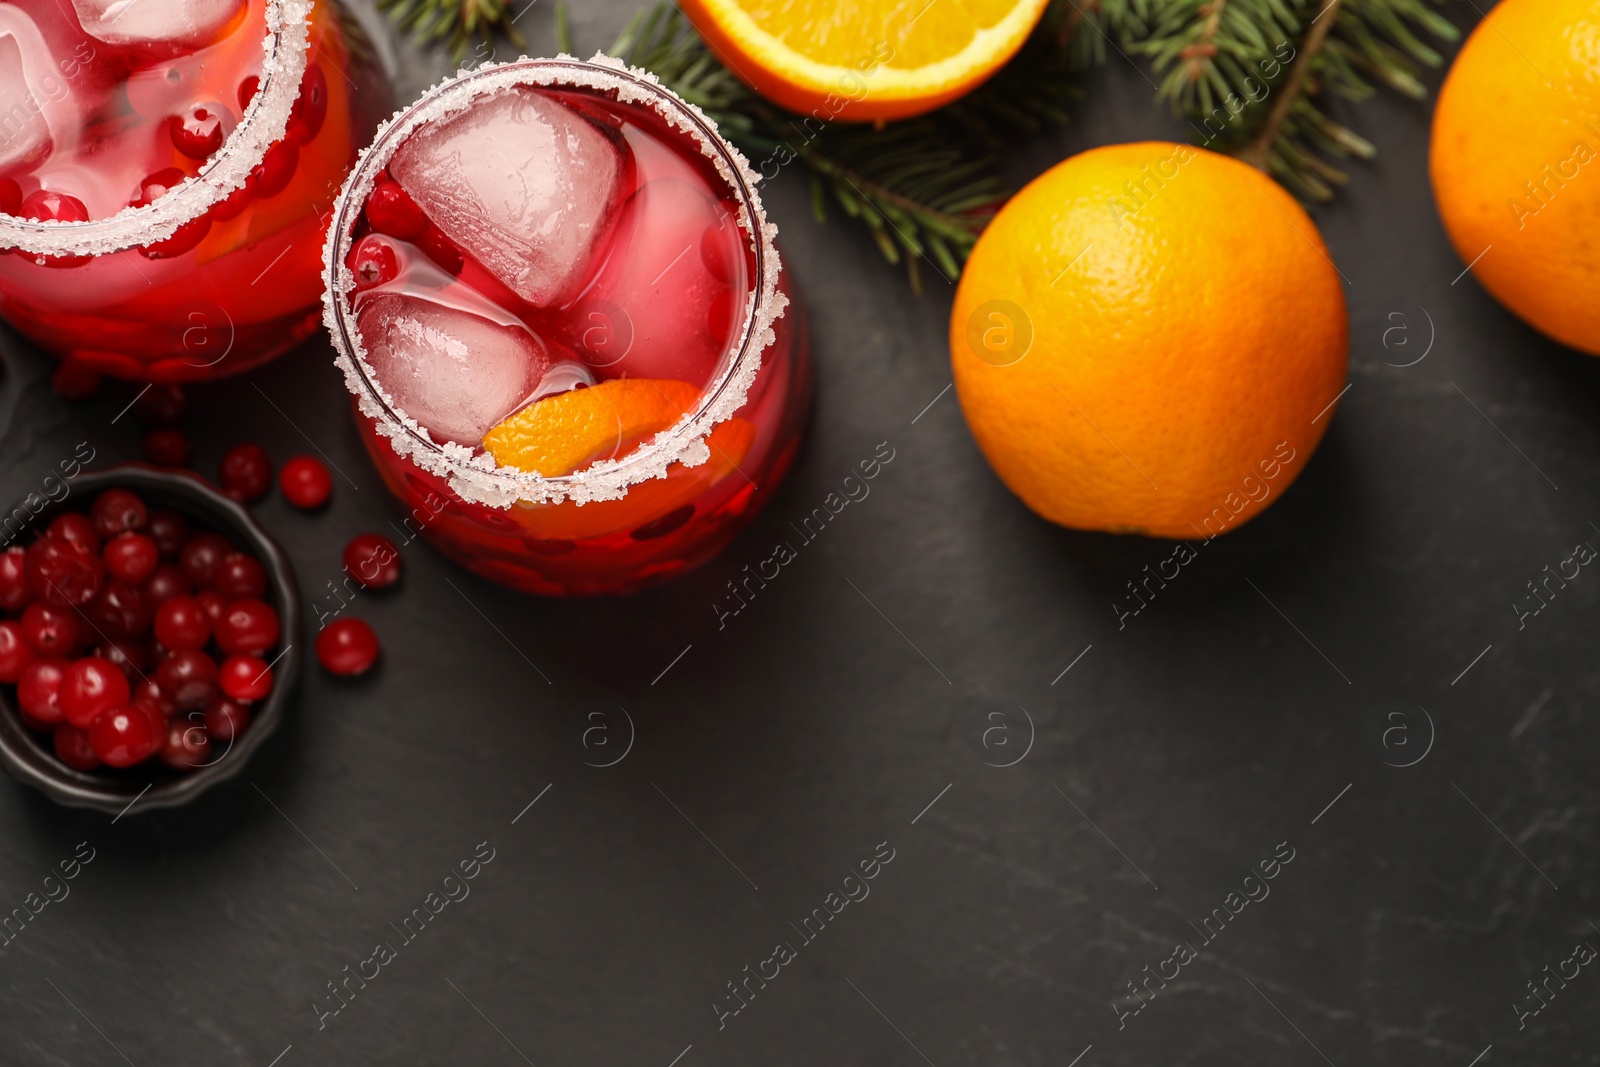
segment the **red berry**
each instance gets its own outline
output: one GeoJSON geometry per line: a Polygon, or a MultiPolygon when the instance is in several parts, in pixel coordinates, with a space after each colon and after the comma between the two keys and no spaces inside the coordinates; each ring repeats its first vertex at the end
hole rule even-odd
{"type": "Polygon", "coordinates": [[[398,582],[401,576],[401,565],[399,552],[393,542],[381,534],[368,532],[358,535],[350,541],[344,549],[342,560],[346,570],[362,586],[369,589],[381,589],[390,587],[398,582]]]}
{"type": "Polygon", "coordinates": [[[168,723],[164,740],[158,754],[160,761],[169,768],[180,771],[192,770],[207,765],[211,746],[210,739],[202,724],[185,719],[180,719],[168,723]]]}
{"type": "Polygon", "coordinates": [[[266,495],[271,486],[272,472],[270,459],[264,449],[256,444],[249,443],[236,446],[223,455],[219,472],[219,481],[224,491],[231,498],[243,502],[255,501],[266,495]]]}
{"type": "Polygon", "coordinates": [[[180,710],[188,711],[202,709],[217,691],[217,668],[215,662],[201,650],[189,649],[169,652],[157,667],[155,681],[167,692],[180,710]]]}
{"type": "Polygon", "coordinates": [[[267,577],[264,568],[254,557],[242,552],[234,551],[223,559],[216,573],[214,589],[219,595],[229,601],[263,597],[267,588],[267,577]]]}
{"type": "Polygon", "coordinates": [[[0,610],[14,614],[20,611],[34,598],[26,579],[25,568],[26,550],[21,546],[13,546],[0,553],[0,610]]]}
{"type": "Polygon", "coordinates": [[[8,619],[0,622],[0,682],[15,684],[19,679],[24,669],[34,658],[34,650],[25,638],[23,628],[19,621],[8,619]]]}
{"type": "Polygon", "coordinates": [[[214,584],[216,572],[223,558],[234,550],[230,542],[217,534],[202,532],[193,535],[180,552],[179,563],[185,575],[194,587],[200,589],[211,588],[214,584]]]}
{"type": "Polygon", "coordinates": [[[131,693],[127,677],[114,664],[102,658],[92,656],[79,659],[70,665],[60,687],[58,700],[61,711],[68,722],[81,728],[87,728],[103,713],[130,700],[131,693]]]}
{"type": "Polygon", "coordinates": [[[245,705],[219,694],[208,703],[204,712],[204,724],[207,733],[218,743],[229,744],[245,729],[251,716],[249,709],[245,705]]]}
{"type": "Polygon", "coordinates": [[[250,202],[250,189],[247,177],[246,183],[237,188],[225,198],[213,204],[207,213],[214,222],[223,222],[231,220],[241,214],[250,202]]]}
{"type": "Polygon", "coordinates": [[[195,593],[195,599],[202,606],[214,632],[217,624],[222,618],[228,602],[217,590],[209,589],[195,593]]]}
{"type": "Polygon", "coordinates": [[[172,425],[180,419],[186,405],[186,395],[182,386],[175,383],[149,384],[133,403],[136,415],[146,426],[159,427],[172,425]]]}
{"type": "Polygon", "coordinates": [[[245,186],[251,197],[262,199],[269,198],[283,191],[291,181],[298,163],[298,143],[287,137],[268,148],[259,164],[251,171],[245,186]]]}
{"type": "Polygon", "coordinates": [[[170,563],[160,564],[143,588],[150,603],[157,605],[175,596],[184,596],[191,593],[192,586],[186,574],[178,564],[170,563]]]}
{"type": "Polygon", "coordinates": [[[192,106],[171,118],[171,138],[174,146],[183,154],[194,160],[206,160],[220,147],[233,126],[233,115],[219,104],[204,103],[192,106]]]}
{"type": "Polygon", "coordinates": [[[349,257],[348,264],[354,277],[357,290],[362,291],[394,281],[409,265],[409,258],[396,242],[382,234],[369,233],[358,241],[349,257]]]}
{"type": "Polygon", "coordinates": [[[52,724],[63,721],[64,716],[59,699],[61,690],[70,665],[64,658],[41,658],[33,661],[25,667],[18,681],[17,696],[19,705],[37,721],[47,724],[52,724]]]}
{"type": "Polygon", "coordinates": [[[192,250],[208,235],[213,222],[211,214],[207,213],[180,225],[168,238],[145,245],[139,246],[139,252],[148,259],[155,260],[174,258],[192,250]]]}
{"type": "Polygon", "coordinates": [[[183,546],[189,538],[190,526],[186,518],[181,514],[171,509],[161,508],[151,510],[146,531],[155,541],[163,559],[176,559],[183,546]]]}
{"type": "Polygon", "coordinates": [[[25,571],[29,587],[37,598],[58,606],[77,606],[87,603],[98,591],[104,579],[104,568],[98,554],[72,542],[45,536],[29,547],[25,561],[25,571]]]}
{"type": "Polygon", "coordinates": [[[202,649],[210,639],[212,627],[211,621],[202,605],[195,598],[188,596],[176,596],[162,602],[156,609],[154,621],[154,630],[157,640],[169,650],[202,649]]]}
{"type": "Polygon", "coordinates": [[[88,731],[60,722],[53,730],[53,748],[58,759],[68,767],[81,771],[89,771],[98,768],[102,763],[93,748],[88,731]]]}
{"type": "Polygon", "coordinates": [[[55,369],[52,375],[52,390],[61,398],[68,401],[81,401],[89,398],[98,390],[102,379],[99,373],[80,361],[68,358],[63,360],[55,369]]]}
{"type": "Polygon", "coordinates": [[[139,188],[130,200],[130,206],[135,207],[146,206],[162,198],[186,180],[187,176],[184,172],[176,168],[169,167],[150,174],[141,181],[139,188]]]}
{"type": "Polygon", "coordinates": [[[142,499],[128,489],[112,488],[102,492],[91,505],[90,516],[96,530],[102,537],[108,538],[125,531],[143,530],[148,522],[148,511],[142,499]]]}
{"type": "Polygon", "coordinates": [[[127,532],[114,536],[106,545],[102,554],[108,573],[114,578],[137,585],[142,583],[152,575],[160,561],[160,551],[154,539],[144,533],[127,532]]]}
{"type": "Polygon", "coordinates": [[[79,644],[81,631],[78,615],[74,611],[42,602],[34,602],[23,613],[20,623],[25,641],[40,657],[66,657],[79,644]]]}
{"type": "Polygon", "coordinates": [[[177,713],[178,707],[171,693],[154,678],[145,678],[134,688],[133,700],[144,703],[156,709],[165,717],[170,718],[177,713]]]}
{"type": "Polygon", "coordinates": [[[76,544],[91,552],[99,552],[101,539],[89,518],[80,512],[64,512],[56,517],[47,528],[46,536],[59,538],[76,544]]]}
{"type": "Polygon", "coordinates": [[[321,665],[332,674],[344,676],[360,675],[370,669],[379,654],[379,645],[375,634],[365,622],[357,618],[352,617],[334,621],[319,633],[316,642],[316,654],[321,665]]]}
{"type": "Polygon", "coordinates": [[[0,214],[17,215],[22,201],[22,193],[19,185],[13,178],[0,178],[0,214]]]}
{"type": "Polygon", "coordinates": [[[240,83],[237,90],[237,97],[241,111],[246,110],[259,88],[259,77],[251,75],[243,79],[240,83]]]}
{"type": "Polygon", "coordinates": [[[108,581],[90,602],[82,608],[82,613],[102,639],[119,640],[141,636],[149,630],[153,613],[153,606],[141,588],[112,578],[108,581]]]}
{"type": "Polygon", "coordinates": [[[327,79],[319,66],[309,63],[301,80],[300,92],[292,108],[287,135],[302,145],[313,140],[322,127],[328,110],[329,98],[327,79]]]}
{"type": "Polygon", "coordinates": [[[185,467],[188,463],[190,452],[190,445],[187,437],[182,431],[175,428],[162,428],[153,430],[144,435],[141,445],[141,451],[147,461],[159,467],[185,467]]]}
{"type": "Polygon", "coordinates": [[[436,226],[430,222],[415,243],[439,267],[452,276],[459,275],[464,266],[464,259],[458,247],[436,226]]]}
{"type": "Polygon", "coordinates": [[[242,704],[250,704],[265,697],[272,689],[273,675],[267,662],[253,655],[234,655],[226,658],[219,668],[219,684],[226,696],[242,704]]]}
{"type": "Polygon", "coordinates": [[[100,715],[89,728],[89,737],[94,753],[107,765],[120,768],[131,766],[144,760],[154,753],[166,735],[166,724],[155,710],[137,703],[127,702],[100,715]]]}
{"type": "Polygon", "coordinates": [[[94,647],[93,654],[112,663],[128,677],[131,685],[136,678],[142,678],[151,661],[145,644],[130,640],[123,641],[103,641],[94,647]]]}
{"type": "Polygon", "coordinates": [[[219,648],[226,654],[258,654],[269,650],[277,643],[280,627],[276,612],[266,603],[258,599],[240,599],[229,604],[214,629],[214,638],[219,648]]]}
{"type": "Polygon", "coordinates": [[[319,459],[307,456],[297,456],[286,462],[281,469],[279,477],[280,490],[291,505],[303,510],[314,510],[323,506],[329,499],[332,489],[331,477],[327,468],[319,459]]]}
{"type": "MultiPolygon", "coordinates": [[[[71,195],[50,190],[39,189],[25,197],[19,206],[18,214],[22,217],[42,221],[82,222],[89,220],[89,213],[83,201],[71,195]]],[[[55,268],[68,268],[81,266],[89,262],[93,257],[85,255],[54,255],[19,253],[36,265],[55,268]]]]}
{"type": "Polygon", "coordinates": [[[376,232],[408,241],[414,241],[421,236],[429,221],[420,208],[399,184],[391,179],[376,186],[365,207],[368,222],[376,232]]]}

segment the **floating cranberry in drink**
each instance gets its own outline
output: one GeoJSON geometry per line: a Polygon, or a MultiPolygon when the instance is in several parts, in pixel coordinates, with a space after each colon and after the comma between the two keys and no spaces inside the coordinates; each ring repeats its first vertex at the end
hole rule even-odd
{"type": "Polygon", "coordinates": [[[412,510],[408,524],[475,572],[526,590],[555,595],[623,592],[701,564],[725,544],[777,486],[794,455],[809,396],[809,361],[776,250],[747,164],[703,115],[644,74],[613,61],[529,60],[480,69],[437,88],[387,126],[344,188],[329,245],[327,314],[367,446],[388,486],[412,510]]]}
{"type": "Polygon", "coordinates": [[[339,184],[390,98],[381,74],[356,59],[337,8],[310,0],[11,0],[0,9],[0,316],[81,371],[166,382],[217,377],[247,369],[294,345],[315,329],[320,239],[339,184]]]}

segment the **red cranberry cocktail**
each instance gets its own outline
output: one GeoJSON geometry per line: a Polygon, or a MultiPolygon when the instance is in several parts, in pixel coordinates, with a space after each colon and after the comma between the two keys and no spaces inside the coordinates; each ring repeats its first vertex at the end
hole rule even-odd
{"type": "Polygon", "coordinates": [[[355,60],[337,8],[310,0],[16,0],[0,5],[0,315],[43,347],[105,373],[132,379],[193,380],[235,373],[271,358],[314,332],[321,286],[320,241],[337,189],[391,98],[377,70],[355,60]]]}
{"type": "Polygon", "coordinates": [[[703,115],[644,74],[600,56],[588,63],[563,57],[490,66],[446,83],[390,122],[348,181],[327,247],[327,315],[368,452],[425,537],[478,574],[528,591],[568,596],[629,591],[695,567],[723,547],[771,493],[794,457],[809,397],[809,361],[791,298],[748,165],[703,115]]]}

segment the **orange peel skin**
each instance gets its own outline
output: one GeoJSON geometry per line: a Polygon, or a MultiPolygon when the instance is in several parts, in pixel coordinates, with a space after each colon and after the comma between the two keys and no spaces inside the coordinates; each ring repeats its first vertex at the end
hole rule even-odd
{"type": "Polygon", "coordinates": [[[498,424],[484,438],[483,445],[498,464],[551,477],[572,473],[596,461],[626,454],[642,439],[669,428],[695,407],[702,389],[680,380],[615,379],[533,402],[498,424]]]}

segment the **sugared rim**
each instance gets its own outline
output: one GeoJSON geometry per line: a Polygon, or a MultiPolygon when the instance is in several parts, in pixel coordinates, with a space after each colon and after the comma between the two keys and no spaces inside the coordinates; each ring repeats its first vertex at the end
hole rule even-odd
{"type": "Polygon", "coordinates": [[[418,102],[387,120],[346,180],[325,247],[324,322],[332,338],[348,389],[396,454],[447,480],[452,490],[467,501],[504,509],[519,501],[538,503],[589,502],[621,498],[634,483],[665,476],[671,463],[695,467],[710,459],[706,436],[744,404],[766,348],[775,341],[774,324],[789,302],[777,289],[780,261],[773,243],[777,228],[768,222],[756,190],[757,177],[742,154],[719,136],[714,121],[666,87],[653,74],[598,52],[589,62],[565,54],[549,59],[520,59],[461,71],[430,89],[418,102]],[[614,92],[620,101],[648,106],[697,145],[739,200],[738,221],[755,255],[757,282],[745,298],[743,330],[724,358],[718,379],[704,390],[697,409],[624,458],[600,461],[576,473],[551,477],[497,465],[491,456],[452,442],[439,443],[389,397],[378,382],[350,313],[348,297],[356,282],[345,261],[357,219],[373,187],[373,177],[386,166],[400,145],[420,126],[461,110],[482,96],[517,86],[562,87],[614,92]]]}
{"type": "Polygon", "coordinates": [[[284,137],[307,62],[310,15],[314,0],[267,0],[267,33],[263,40],[264,60],[260,87],[224,146],[199,171],[156,201],[141,207],[128,207],[106,218],[82,222],[38,221],[0,214],[0,247],[18,248],[28,253],[58,255],[99,255],[162,241],[240,188],[271,145],[284,137]]]}

